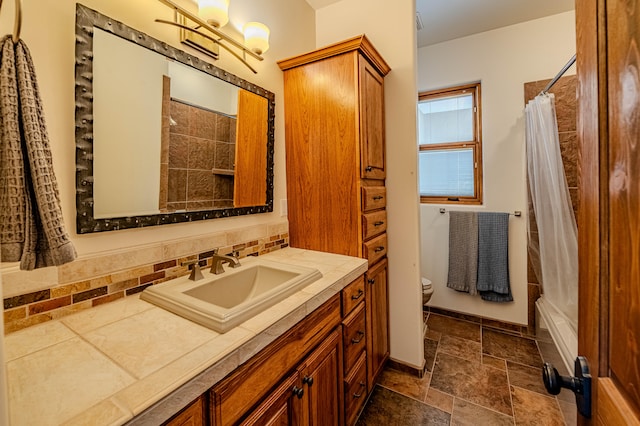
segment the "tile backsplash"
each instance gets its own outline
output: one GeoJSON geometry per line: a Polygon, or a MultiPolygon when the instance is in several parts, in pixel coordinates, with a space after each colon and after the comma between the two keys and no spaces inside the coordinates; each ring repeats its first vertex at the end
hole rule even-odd
{"type": "Polygon", "coordinates": [[[81,258],[66,265],[33,271],[20,271],[16,268],[5,268],[2,272],[4,303],[4,325],[6,334],[138,293],[148,287],[189,273],[189,267],[183,263],[197,259],[201,266],[210,266],[213,249],[218,248],[220,253],[226,254],[238,251],[240,257],[261,255],[289,245],[288,222],[279,221],[272,223],[241,228],[200,236],[169,241],[81,258]]]}

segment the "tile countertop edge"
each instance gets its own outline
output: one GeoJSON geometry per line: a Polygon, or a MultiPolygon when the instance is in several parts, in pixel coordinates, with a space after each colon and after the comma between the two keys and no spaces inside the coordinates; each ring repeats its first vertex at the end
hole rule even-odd
{"type": "MultiPolygon", "coordinates": [[[[203,370],[194,377],[178,387],[134,417],[127,419],[125,425],[137,425],[160,424],[168,420],[250,358],[250,356],[241,356],[242,352],[255,354],[272,342],[322,304],[317,303],[323,300],[328,300],[334,295],[338,293],[355,279],[367,271],[368,264],[366,259],[355,258],[342,255],[333,255],[337,258],[341,257],[359,261],[356,267],[355,261],[352,267],[341,266],[332,269],[341,273],[342,277],[338,279],[324,290],[280,318],[264,330],[240,345],[228,354],[203,370]],[[307,309],[302,318],[300,316],[300,309],[307,309]],[[251,348],[257,344],[258,348],[251,348]]],[[[281,251],[292,251],[291,260],[295,264],[296,254],[303,254],[306,258],[309,254],[321,252],[288,248],[281,251]]],[[[328,253],[320,253],[325,257],[328,253]]],[[[282,260],[280,255],[278,260],[282,260]]]]}

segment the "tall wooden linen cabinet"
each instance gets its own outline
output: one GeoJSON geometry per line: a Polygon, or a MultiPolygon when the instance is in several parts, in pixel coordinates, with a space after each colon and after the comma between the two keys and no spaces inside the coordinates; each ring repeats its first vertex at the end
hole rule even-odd
{"type": "MultiPolygon", "coordinates": [[[[284,96],[288,208],[290,243],[292,247],[303,248],[367,258],[369,263],[364,294],[365,298],[366,381],[358,384],[369,392],[389,355],[388,320],[388,308],[385,165],[384,77],[391,69],[366,37],[363,35],[301,55],[277,62],[284,73],[284,96]]],[[[355,366],[345,365],[345,393],[354,387],[348,378],[355,375],[355,366]]],[[[344,395],[347,406],[351,395],[344,395]]]]}

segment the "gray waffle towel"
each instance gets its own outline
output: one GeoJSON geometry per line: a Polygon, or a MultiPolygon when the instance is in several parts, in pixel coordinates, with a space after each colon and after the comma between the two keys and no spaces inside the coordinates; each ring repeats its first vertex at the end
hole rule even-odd
{"type": "Polygon", "coordinates": [[[478,253],[477,288],[483,300],[498,302],[506,302],[513,301],[510,286],[508,252],[508,233],[509,213],[478,212],[478,253]]]}
{"type": "Polygon", "coordinates": [[[33,62],[26,44],[21,40],[14,44],[11,36],[5,36],[0,43],[0,193],[0,257],[3,262],[20,262],[20,268],[26,270],[63,264],[75,260],[76,252],[65,229],[60,204],[57,183],[55,179],[49,142],[33,62]]]}
{"type": "Polygon", "coordinates": [[[478,235],[477,212],[449,211],[449,259],[447,287],[473,295],[477,294],[476,286],[477,274],[478,246],[478,235]]]}

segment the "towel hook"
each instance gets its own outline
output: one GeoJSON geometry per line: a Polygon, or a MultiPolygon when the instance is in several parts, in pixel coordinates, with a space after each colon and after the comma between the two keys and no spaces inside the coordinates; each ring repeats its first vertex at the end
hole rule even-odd
{"type": "MultiPolygon", "coordinates": [[[[15,18],[13,36],[12,38],[14,43],[17,43],[20,38],[20,35],[22,23],[22,0],[15,0],[15,18]]],[[[3,0],[0,0],[0,8],[1,10],[3,0]]]]}

